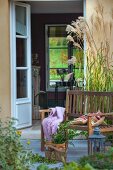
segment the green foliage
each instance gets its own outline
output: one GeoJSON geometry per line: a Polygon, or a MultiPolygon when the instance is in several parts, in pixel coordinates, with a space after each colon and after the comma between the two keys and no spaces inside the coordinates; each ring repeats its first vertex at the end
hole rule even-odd
{"type": "MultiPolygon", "coordinates": [[[[32,164],[36,162],[45,163],[56,163],[56,161],[50,160],[46,159],[48,158],[43,157],[38,154],[33,154],[30,150],[29,152],[28,148],[24,148],[21,142],[21,132],[15,129],[17,128],[14,127],[15,121],[15,119],[12,119],[3,124],[0,120],[0,168],[2,168],[4,170],[29,170],[32,164]]],[[[27,144],[30,144],[30,141],[28,141],[27,144]]]]}
{"type": "MultiPolygon", "coordinates": [[[[106,12],[104,8],[103,4],[98,1],[94,11],[91,17],[87,21],[87,18],[82,17],[78,17],[77,21],[73,21],[72,20],[71,25],[67,25],[66,32],[67,30],[67,38],[68,42],[74,43],[72,44],[81,51],[84,51],[85,55],[84,56],[85,60],[84,64],[85,66],[84,73],[85,90],[92,91],[113,91],[113,58],[112,60],[113,53],[111,36],[113,33],[113,27],[111,27],[111,22],[113,22],[112,12],[112,8],[109,14],[109,21],[106,20],[106,12]],[[85,50],[83,47],[84,37],[85,39],[85,45],[86,43],[85,50]],[[112,29],[108,29],[108,27],[110,28],[112,29]]],[[[79,54],[77,58],[81,58],[79,54]]]]}
{"type": "Polygon", "coordinates": [[[4,124],[0,121],[0,167],[4,170],[28,170],[30,166],[31,163],[30,158],[32,154],[31,153],[31,152],[24,149],[23,146],[20,141],[21,133],[19,131],[18,132],[14,126],[15,121],[13,119],[11,120],[10,120],[4,124]]]}
{"type": "Polygon", "coordinates": [[[44,164],[43,164],[39,166],[38,165],[37,170],[49,170],[48,166],[44,164]]]}
{"type": "Polygon", "coordinates": [[[36,153],[37,154],[33,154],[32,157],[32,162],[35,163],[37,162],[42,163],[51,164],[55,164],[57,162],[54,160],[50,160],[45,157],[42,156],[36,153]]]}
{"type": "Polygon", "coordinates": [[[75,134],[76,137],[81,135],[85,137],[88,137],[88,131],[83,131],[77,130],[76,129],[75,134]]]}
{"type": "Polygon", "coordinates": [[[44,164],[39,166],[38,168],[37,166],[37,170],[94,170],[94,168],[89,164],[85,164],[87,165],[82,166],[75,162],[71,162],[69,163],[63,164],[65,165],[61,168],[54,168],[50,169],[45,165],[44,164]]]}
{"type": "MultiPolygon", "coordinates": [[[[68,163],[64,163],[64,166],[60,168],[53,168],[50,170],[59,170],[57,169],[62,170],[89,170],[104,169],[109,170],[113,169],[113,147],[112,147],[105,153],[98,153],[93,155],[85,156],[80,159],[79,163],[73,162],[68,163]]],[[[46,165],[42,164],[44,165],[40,165],[37,169],[38,170],[49,170],[49,169],[46,165]]]]}
{"type": "Polygon", "coordinates": [[[106,136],[106,142],[110,143],[112,147],[113,145],[113,134],[111,133],[107,133],[106,136]]]}
{"type": "Polygon", "coordinates": [[[84,51],[76,48],[77,49],[73,49],[73,56],[77,57],[76,58],[76,61],[74,65],[75,69],[74,70],[75,77],[77,82],[79,83],[79,80],[82,80],[83,82],[84,76],[84,51]]]}
{"type": "Polygon", "coordinates": [[[107,169],[105,170],[113,169],[113,149],[112,147],[105,153],[98,153],[93,155],[87,156],[84,157],[80,159],[79,163],[83,166],[87,164],[88,163],[93,167],[97,169],[107,169]]]}
{"type": "Polygon", "coordinates": [[[65,164],[63,168],[60,170],[94,170],[94,168],[88,164],[87,164],[83,166],[82,166],[75,162],[70,162],[69,164],[65,164]]]}
{"type": "MultiPolygon", "coordinates": [[[[86,156],[80,159],[79,163],[73,162],[63,164],[65,165],[61,168],[54,168],[50,170],[59,170],[57,169],[62,170],[88,170],[103,169],[110,170],[108,169],[113,169],[113,148],[111,148],[107,151],[109,152],[107,152],[103,154],[104,153],[99,153],[94,155],[86,156]]],[[[46,165],[42,164],[44,165],[40,165],[37,169],[38,170],[49,170],[49,169],[46,165]]]]}
{"type": "MultiPolygon", "coordinates": [[[[68,46],[66,38],[61,37],[55,38],[51,37],[53,38],[50,38],[50,45],[49,43],[50,47],[49,51],[50,57],[50,80],[60,80],[60,76],[57,75],[57,73],[56,69],[59,68],[68,68],[67,59],[68,61],[68,46]]],[[[83,71],[84,73],[83,68],[83,51],[82,51],[78,49],[73,49],[73,55],[75,55],[77,60],[76,64],[75,65],[75,77],[78,78],[82,78],[83,80],[83,71]]]]}
{"type": "Polygon", "coordinates": [[[60,144],[64,143],[69,140],[73,139],[76,135],[76,132],[74,130],[70,129],[68,129],[68,127],[70,124],[70,122],[68,121],[66,122],[64,122],[60,124],[56,134],[55,133],[52,137],[53,143],[60,144]]]}
{"type": "Polygon", "coordinates": [[[53,48],[60,46],[61,47],[67,47],[67,42],[65,37],[49,37],[49,42],[50,48],[54,47],[53,48]]]}
{"type": "Polygon", "coordinates": [[[99,91],[112,91],[112,87],[113,83],[112,85],[113,74],[113,70],[106,66],[106,62],[104,57],[101,51],[101,50],[102,49],[98,50],[96,56],[93,55],[95,54],[89,53],[91,52],[86,53],[87,60],[86,75],[86,90],[99,91]]]}

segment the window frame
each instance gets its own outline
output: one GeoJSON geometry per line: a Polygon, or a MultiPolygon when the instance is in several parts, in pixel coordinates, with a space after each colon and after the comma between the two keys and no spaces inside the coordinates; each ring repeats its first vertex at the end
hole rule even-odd
{"type": "MultiPolygon", "coordinates": [[[[46,24],[45,27],[45,52],[46,60],[45,64],[46,72],[46,91],[55,91],[55,86],[53,87],[50,86],[50,82],[49,77],[50,79],[49,74],[50,67],[49,60],[49,42],[48,31],[48,27],[50,26],[54,27],[52,26],[57,26],[55,27],[60,26],[67,26],[67,24],[46,24]]],[[[68,59],[72,58],[70,57],[73,56],[73,46],[72,44],[68,44],[67,47],[68,53],[67,51],[68,59]]],[[[66,90],[66,88],[62,86],[62,87],[60,86],[58,90],[62,92],[66,90]]],[[[68,68],[68,72],[72,72],[72,68],[74,67],[69,65],[68,68]]],[[[84,69],[84,65],[82,69],[85,70],[84,69]]],[[[84,73],[84,72],[83,70],[83,75],[84,73]]],[[[74,68],[77,69],[79,68],[74,68]]]]}
{"type": "MultiPolygon", "coordinates": [[[[49,66],[49,44],[48,31],[48,27],[51,26],[57,26],[55,27],[60,26],[65,26],[68,24],[45,24],[45,54],[46,60],[45,64],[46,72],[46,91],[55,91],[55,87],[50,87],[49,74],[50,67],[49,66]]],[[[64,87],[59,87],[59,91],[63,91],[62,92],[66,90],[66,88],[64,87]]]]}

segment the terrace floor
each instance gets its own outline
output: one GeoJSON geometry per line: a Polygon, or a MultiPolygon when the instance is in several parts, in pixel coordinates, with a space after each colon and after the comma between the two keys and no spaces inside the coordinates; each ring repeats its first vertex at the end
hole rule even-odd
{"type": "MultiPolygon", "coordinates": [[[[87,141],[85,140],[73,140],[75,141],[70,141],[69,143],[69,147],[67,153],[67,159],[66,161],[68,162],[73,161],[77,161],[83,156],[87,155],[87,141]]],[[[41,152],[40,147],[40,140],[38,139],[32,139],[30,140],[31,144],[29,145],[29,149],[32,150],[33,153],[37,153],[42,156],[45,156],[45,153],[43,152],[41,152]]],[[[55,167],[59,167],[63,165],[62,164],[60,161],[59,163],[54,164],[50,164],[46,165],[49,166],[51,168],[55,167]]],[[[35,163],[33,167],[31,167],[31,170],[37,170],[36,168],[42,163],[37,163],[39,162],[35,163]]],[[[28,139],[22,139],[22,142],[24,146],[26,146],[27,140],[28,139]]]]}
{"type": "MultiPolygon", "coordinates": [[[[29,149],[33,151],[33,153],[37,153],[43,156],[45,156],[45,153],[43,152],[41,152],[40,147],[40,120],[34,122],[32,127],[21,130],[22,132],[21,140],[24,146],[25,144],[26,146],[27,141],[30,140],[31,144],[29,145],[29,149]]],[[[79,160],[82,156],[87,155],[88,155],[87,150],[87,140],[86,140],[76,139],[78,140],[69,141],[69,144],[67,154],[67,162],[74,161],[75,161],[79,160]]],[[[50,167],[58,167],[62,166],[62,163],[60,162],[56,164],[47,165],[50,167]]],[[[41,163],[37,163],[30,169],[32,170],[36,170],[37,166],[41,165],[39,164],[41,163]]]]}

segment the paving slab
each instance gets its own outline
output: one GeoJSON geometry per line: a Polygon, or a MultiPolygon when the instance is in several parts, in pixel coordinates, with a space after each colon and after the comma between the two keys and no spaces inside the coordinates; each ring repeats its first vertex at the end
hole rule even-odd
{"type": "MultiPolygon", "coordinates": [[[[71,140],[73,141],[69,141],[67,155],[67,162],[76,161],[76,162],[82,157],[86,155],[88,155],[87,142],[87,140],[71,140]]],[[[40,150],[41,142],[40,144],[40,139],[31,139],[30,141],[30,145],[27,145],[27,141],[28,143],[29,139],[22,139],[21,141],[24,146],[31,150],[32,150],[33,153],[37,153],[42,156],[45,156],[45,152],[43,152],[40,150]]],[[[50,167],[50,168],[59,167],[59,168],[63,165],[62,162],[59,162],[55,164],[50,164],[46,165],[50,167]]],[[[34,164],[32,168],[31,166],[31,170],[37,170],[37,167],[41,164],[43,163],[38,163],[38,162],[34,164]]]]}

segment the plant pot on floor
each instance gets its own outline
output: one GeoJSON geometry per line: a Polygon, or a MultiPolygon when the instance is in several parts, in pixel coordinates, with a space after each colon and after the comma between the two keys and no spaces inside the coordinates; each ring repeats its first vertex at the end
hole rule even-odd
{"type": "Polygon", "coordinates": [[[66,145],[65,143],[61,144],[56,144],[53,143],[45,145],[45,149],[46,147],[45,152],[45,157],[49,159],[50,160],[61,161],[65,162],[63,161],[66,161],[67,154],[66,145]]]}

